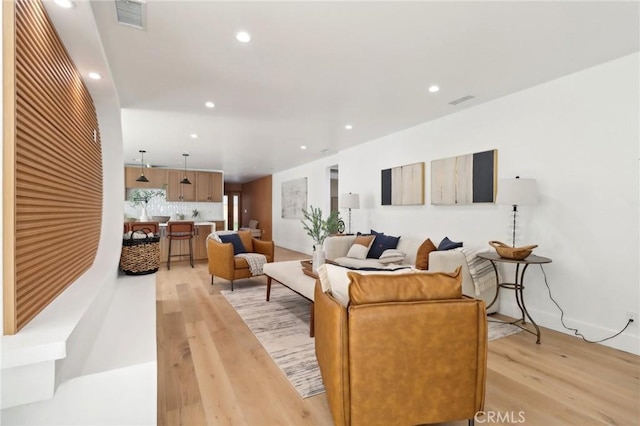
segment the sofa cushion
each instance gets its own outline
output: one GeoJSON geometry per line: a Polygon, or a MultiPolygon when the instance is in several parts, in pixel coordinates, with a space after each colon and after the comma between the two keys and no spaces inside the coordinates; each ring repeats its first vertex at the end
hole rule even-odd
{"type": "Polygon", "coordinates": [[[243,243],[238,234],[233,233],[233,234],[220,235],[219,238],[224,243],[232,243],[234,251],[234,255],[247,252],[243,243]]]}
{"type": "Polygon", "coordinates": [[[340,266],[353,269],[368,268],[384,268],[385,265],[381,264],[378,259],[359,259],[348,257],[340,257],[333,260],[340,266]]]}
{"type": "Polygon", "coordinates": [[[438,250],[449,250],[461,247],[463,247],[463,243],[461,242],[455,242],[451,241],[448,237],[445,237],[440,243],[438,247],[438,250]]]}
{"type": "Polygon", "coordinates": [[[369,249],[370,248],[359,244],[356,244],[352,245],[348,252],[346,257],[356,259],[362,260],[366,259],[369,249]]]}
{"type": "Polygon", "coordinates": [[[237,270],[245,269],[249,269],[249,265],[246,259],[242,257],[234,257],[234,269],[237,270]]]}
{"type": "Polygon", "coordinates": [[[400,239],[400,237],[388,236],[381,233],[376,233],[372,229],[372,233],[375,233],[375,238],[366,258],[379,259],[383,252],[388,249],[393,249],[397,248],[398,242],[400,239]]]}
{"type": "Polygon", "coordinates": [[[378,261],[383,264],[399,264],[403,262],[405,258],[405,253],[399,250],[395,249],[388,249],[383,252],[378,261]]]}
{"type": "Polygon", "coordinates": [[[416,261],[415,265],[417,269],[428,270],[429,262],[429,254],[433,251],[437,250],[436,246],[433,243],[429,238],[420,245],[417,251],[416,257],[416,261]]]}
{"type": "Polygon", "coordinates": [[[353,243],[354,244],[359,244],[364,246],[368,248],[371,246],[375,238],[375,235],[369,235],[359,234],[355,239],[353,243]]]}
{"type": "Polygon", "coordinates": [[[354,306],[364,304],[390,302],[403,302],[462,298],[462,282],[461,267],[458,267],[454,273],[408,273],[396,274],[392,276],[376,274],[366,275],[352,271],[347,274],[350,280],[350,284],[348,288],[350,304],[354,306]]]}
{"type": "Polygon", "coordinates": [[[346,257],[358,259],[366,259],[369,250],[376,236],[367,236],[361,235],[356,237],[351,247],[348,252],[346,257]]]}

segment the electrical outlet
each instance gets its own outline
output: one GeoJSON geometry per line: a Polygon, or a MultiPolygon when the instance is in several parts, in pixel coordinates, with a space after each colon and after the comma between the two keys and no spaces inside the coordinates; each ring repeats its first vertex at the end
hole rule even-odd
{"type": "Polygon", "coordinates": [[[628,311],[627,312],[627,318],[628,320],[632,320],[633,322],[632,324],[637,326],[638,324],[638,312],[628,311]]]}

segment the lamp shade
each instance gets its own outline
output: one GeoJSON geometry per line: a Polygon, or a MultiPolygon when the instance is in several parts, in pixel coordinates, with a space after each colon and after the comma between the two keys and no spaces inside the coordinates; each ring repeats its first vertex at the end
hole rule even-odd
{"type": "Polygon", "coordinates": [[[518,205],[535,204],[537,203],[537,187],[535,179],[529,179],[514,178],[510,179],[499,179],[498,186],[496,204],[518,205]]]}
{"type": "Polygon", "coordinates": [[[359,208],[359,194],[347,193],[349,194],[342,194],[340,197],[340,208],[360,209],[359,208]]]}

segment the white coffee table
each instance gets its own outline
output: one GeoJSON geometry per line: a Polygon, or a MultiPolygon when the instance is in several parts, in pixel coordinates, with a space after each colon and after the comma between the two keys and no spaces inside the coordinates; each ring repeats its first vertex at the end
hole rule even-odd
{"type": "Polygon", "coordinates": [[[314,291],[316,279],[303,273],[301,264],[299,260],[294,261],[276,262],[268,263],[263,266],[263,271],[267,278],[266,301],[270,301],[270,293],[272,280],[276,281],[312,302],[310,309],[310,337],[314,337],[314,307],[313,303],[314,297],[314,291]]]}

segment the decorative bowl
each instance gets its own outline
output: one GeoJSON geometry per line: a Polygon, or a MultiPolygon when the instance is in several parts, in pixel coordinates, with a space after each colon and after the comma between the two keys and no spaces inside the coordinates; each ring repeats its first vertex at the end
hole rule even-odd
{"type": "Polygon", "coordinates": [[[512,247],[499,241],[490,241],[489,244],[496,249],[497,253],[502,257],[507,259],[518,260],[522,260],[529,256],[537,245],[531,245],[519,247],[512,247]]]}
{"type": "Polygon", "coordinates": [[[165,223],[169,221],[171,217],[172,216],[152,216],[152,221],[161,223],[165,223]]]}

